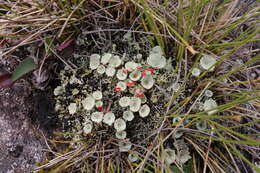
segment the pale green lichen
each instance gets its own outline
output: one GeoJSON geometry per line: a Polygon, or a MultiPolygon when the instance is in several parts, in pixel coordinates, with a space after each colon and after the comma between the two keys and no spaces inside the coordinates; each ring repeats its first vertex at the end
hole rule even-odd
{"type": "Polygon", "coordinates": [[[166,164],[169,165],[175,162],[176,158],[176,155],[175,150],[173,150],[169,148],[168,148],[164,150],[163,149],[162,157],[166,164]]]}
{"type": "Polygon", "coordinates": [[[141,80],[141,85],[146,89],[151,89],[153,86],[155,82],[151,74],[144,76],[141,80]]]}
{"type": "Polygon", "coordinates": [[[206,90],[205,92],[205,96],[208,97],[212,97],[213,96],[213,92],[210,90],[206,90]]]}
{"type": "Polygon", "coordinates": [[[122,61],[119,56],[115,55],[116,56],[112,56],[109,61],[109,66],[115,68],[120,66],[122,61]]]}
{"type": "Polygon", "coordinates": [[[129,107],[130,105],[130,110],[133,112],[138,112],[141,106],[141,99],[136,97],[131,97],[130,100],[129,107]]]}
{"type": "Polygon", "coordinates": [[[106,69],[104,65],[99,65],[97,68],[97,72],[100,74],[104,74],[106,71],[106,69]]]}
{"type": "Polygon", "coordinates": [[[130,111],[124,111],[123,114],[123,118],[127,121],[132,121],[134,118],[134,113],[130,111]]]}
{"type": "Polygon", "coordinates": [[[121,80],[125,80],[127,77],[127,73],[123,71],[125,70],[122,69],[120,70],[118,70],[116,75],[117,79],[121,80]]]}
{"type": "Polygon", "coordinates": [[[119,151],[122,152],[127,152],[131,149],[132,145],[130,142],[120,141],[119,144],[119,151]]]}
{"type": "Polygon", "coordinates": [[[105,72],[107,76],[111,77],[115,75],[116,71],[115,68],[111,67],[107,67],[105,72]]]}
{"type": "Polygon", "coordinates": [[[84,135],[86,135],[91,133],[93,128],[93,123],[89,120],[83,124],[83,131],[84,135]]]}
{"type": "Polygon", "coordinates": [[[174,117],[172,120],[173,125],[174,124],[176,124],[181,121],[182,121],[182,118],[180,117],[174,117]]]}
{"type": "Polygon", "coordinates": [[[116,86],[116,88],[120,88],[121,91],[123,91],[127,89],[127,86],[125,82],[119,81],[116,86]]]}
{"type": "Polygon", "coordinates": [[[109,112],[105,114],[103,118],[103,122],[108,125],[111,126],[115,121],[115,117],[114,113],[110,112],[109,112]]]}
{"type": "Polygon", "coordinates": [[[92,92],[94,93],[92,94],[94,99],[97,100],[101,100],[102,98],[102,92],[100,91],[94,91],[96,92],[92,92]]]}
{"type": "Polygon", "coordinates": [[[75,89],[72,90],[72,95],[76,95],[79,94],[80,91],[79,90],[75,88],[75,89]]]}
{"type": "Polygon", "coordinates": [[[132,154],[131,152],[128,156],[128,160],[133,163],[138,161],[139,160],[138,153],[134,152],[132,154]]]}
{"type": "Polygon", "coordinates": [[[125,107],[129,106],[130,102],[130,98],[125,96],[121,98],[120,97],[119,104],[121,107],[125,107]]]}
{"type": "Polygon", "coordinates": [[[187,161],[191,159],[191,158],[188,146],[187,145],[184,141],[185,140],[176,140],[174,143],[174,147],[175,147],[177,152],[176,157],[176,162],[182,165],[186,163],[187,161]]]}
{"type": "Polygon", "coordinates": [[[207,55],[205,54],[200,60],[200,65],[203,69],[208,70],[213,70],[214,68],[214,66],[216,63],[217,62],[216,59],[209,55],[207,55]]]}
{"type": "Polygon", "coordinates": [[[87,110],[91,110],[95,105],[95,98],[94,100],[93,96],[89,96],[87,97],[83,100],[81,101],[83,102],[81,102],[84,109],[87,110]]]}
{"type": "Polygon", "coordinates": [[[124,131],[117,131],[116,134],[116,138],[119,139],[125,139],[127,135],[128,134],[124,131]]]}
{"type": "Polygon", "coordinates": [[[103,101],[99,100],[95,102],[95,105],[98,109],[98,107],[102,107],[103,105],[103,101]]]}
{"type": "Polygon", "coordinates": [[[166,58],[160,54],[158,53],[152,53],[152,55],[151,53],[147,59],[147,64],[153,67],[160,69],[165,67],[166,65],[166,58]]]}
{"type": "Polygon", "coordinates": [[[141,79],[141,72],[138,70],[134,70],[134,71],[130,73],[129,78],[133,81],[137,81],[141,79]]]}
{"type": "Polygon", "coordinates": [[[207,128],[207,121],[203,120],[202,121],[196,122],[196,128],[201,131],[208,129],[207,128]]]}
{"type": "Polygon", "coordinates": [[[219,105],[217,105],[216,101],[211,98],[207,100],[204,102],[203,108],[204,106],[204,111],[207,111],[208,115],[211,115],[217,112],[217,110],[215,108],[219,105]]]}
{"type": "Polygon", "coordinates": [[[69,114],[75,114],[77,111],[77,104],[75,103],[70,103],[69,107],[68,105],[69,114]]]}
{"type": "Polygon", "coordinates": [[[116,119],[114,123],[114,127],[116,130],[117,131],[122,131],[126,129],[126,122],[121,118],[117,118],[119,119],[116,119]]]}
{"type": "Polygon", "coordinates": [[[101,61],[101,63],[105,65],[106,64],[108,63],[110,59],[113,55],[110,53],[106,53],[102,56],[101,61]]]}
{"type": "Polygon", "coordinates": [[[193,68],[191,73],[192,73],[193,76],[198,77],[200,75],[201,71],[201,70],[197,68],[193,68]]]}
{"type": "Polygon", "coordinates": [[[65,93],[65,90],[63,86],[57,86],[54,90],[54,95],[56,96],[61,95],[64,91],[65,93]]]}
{"type": "Polygon", "coordinates": [[[90,66],[89,64],[90,69],[94,70],[97,69],[100,64],[100,55],[98,54],[92,54],[90,57],[90,66]]]}
{"type": "Polygon", "coordinates": [[[130,72],[135,71],[133,70],[137,70],[135,69],[140,65],[132,61],[130,61],[125,64],[125,69],[129,71],[130,72]]]}
{"type": "Polygon", "coordinates": [[[91,115],[91,120],[94,122],[98,123],[102,122],[103,118],[103,115],[105,115],[101,112],[93,112],[91,115]]]}
{"type": "Polygon", "coordinates": [[[177,139],[181,137],[181,135],[182,137],[184,133],[180,130],[178,129],[176,129],[172,136],[174,139],[177,139]]]}
{"type": "MultiPolygon", "coordinates": [[[[159,112],[163,110],[162,106],[163,100],[158,97],[158,101],[161,105],[158,106],[159,110],[155,109],[152,112],[153,107],[151,97],[159,94],[156,84],[160,85],[161,80],[164,73],[161,73],[159,69],[151,67],[141,54],[131,56],[127,54],[119,55],[113,49],[112,53],[105,53],[101,56],[98,54],[92,54],[87,60],[87,69],[80,69],[74,72],[70,72],[68,68],[66,68],[60,72],[62,82],[59,87],[55,90],[55,96],[56,103],[55,108],[59,113],[58,117],[62,120],[63,127],[69,127],[66,129],[70,132],[79,134],[77,138],[81,135],[89,139],[104,138],[116,136],[117,139],[124,140],[125,145],[119,146],[119,151],[128,151],[131,147],[130,142],[126,142],[126,133],[128,125],[134,129],[137,124],[146,126],[147,129],[157,123],[159,112]],[[148,119],[147,124],[141,124],[145,122],[137,119],[146,118],[150,114],[154,116],[148,119]],[[141,116],[135,116],[139,114],[141,116]],[[133,122],[137,122],[135,125],[133,122]]],[[[157,46],[153,51],[164,62],[165,59],[157,46]]],[[[127,134],[129,139],[137,132],[132,132],[127,134]]],[[[74,139],[72,135],[63,135],[74,139]]],[[[159,64],[159,68],[165,65],[159,64]]],[[[73,146],[75,146],[77,142],[73,142],[73,146]]],[[[140,140],[141,136],[136,138],[140,140]]]]}
{"type": "Polygon", "coordinates": [[[139,110],[139,115],[143,118],[148,116],[150,112],[150,107],[146,104],[142,106],[141,107],[139,110]]]}

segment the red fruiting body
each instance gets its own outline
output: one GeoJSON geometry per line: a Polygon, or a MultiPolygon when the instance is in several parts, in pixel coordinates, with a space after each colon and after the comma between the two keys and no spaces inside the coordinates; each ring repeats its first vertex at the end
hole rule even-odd
{"type": "Polygon", "coordinates": [[[137,70],[141,70],[142,67],[141,66],[137,66],[136,68],[137,70]]]}
{"type": "Polygon", "coordinates": [[[125,69],[124,68],[123,73],[127,73],[126,74],[129,72],[127,71],[129,70],[125,69]]]}
{"type": "Polygon", "coordinates": [[[143,72],[142,70],[141,76],[143,77],[147,75],[146,72],[146,70],[144,70],[143,72]]]}
{"type": "Polygon", "coordinates": [[[121,88],[117,87],[115,89],[116,92],[120,92],[121,90],[121,88]]]}
{"type": "Polygon", "coordinates": [[[137,94],[134,96],[138,97],[142,97],[146,96],[142,93],[143,94],[137,94]]]}
{"type": "Polygon", "coordinates": [[[155,72],[152,68],[147,68],[146,70],[151,72],[152,76],[153,74],[154,76],[155,72]]]}
{"type": "Polygon", "coordinates": [[[102,106],[98,106],[97,108],[100,112],[101,111],[103,110],[102,106]]]}
{"type": "Polygon", "coordinates": [[[127,82],[127,86],[132,87],[130,86],[135,86],[135,82],[127,82]]]}
{"type": "Polygon", "coordinates": [[[136,94],[143,94],[144,90],[142,89],[136,89],[136,94]]]}

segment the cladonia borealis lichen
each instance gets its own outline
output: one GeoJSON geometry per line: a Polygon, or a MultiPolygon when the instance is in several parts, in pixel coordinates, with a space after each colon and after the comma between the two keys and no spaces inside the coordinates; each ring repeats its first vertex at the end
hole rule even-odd
{"type": "MultiPolygon", "coordinates": [[[[60,71],[60,76],[61,82],[54,90],[54,94],[56,102],[55,107],[63,129],[65,138],[73,139],[80,136],[83,139],[108,138],[113,138],[120,141],[119,149],[124,152],[131,148],[131,142],[142,136],[148,135],[158,122],[158,115],[163,115],[165,109],[164,104],[167,99],[163,93],[159,91],[157,86],[161,85],[161,81],[165,78],[165,74],[168,70],[164,68],[166,65],[166,57],[163,55],[160,47],[156,45],[146,56],[138,54],[133,57],[125,53],[122,55],[115,52],[96,53],[88,55],[84,66],[78,70],[74,72],[66,68],[60,71]],[[157,96],[158,101],[154,102],[153,97],[157,96]],[[140,133],[140,125],[145,131],[140,133]]],[[[167,73],[172,75],[171,78],[174,78],[174,73],[167,73]]],[[[167,81],[163,81],[164,86],[167,81]]]]}

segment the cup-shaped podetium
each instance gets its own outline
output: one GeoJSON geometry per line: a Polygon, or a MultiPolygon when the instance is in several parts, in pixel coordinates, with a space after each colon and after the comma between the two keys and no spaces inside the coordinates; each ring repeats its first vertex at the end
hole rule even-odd
{"type": "Polygon", "coordinates": [[[98,54],[92,54],[90,57],[90,69],[95,70],[93,69],[97,69],[100,64],[100,55],[98,54]]]}
{"type": "Polygon", "coordinates": [[[149,74],[145,76],[141,79],[141,85],[146,89],[151,89],[153,87],[154,83],[155,83],[152,75],[150,74],[149,74]]]}
{"type": "Polygon", "coordinates": [[[130,107],[130,111],[134,112],[138,112],[139,108],[140,110],[141,104],[141,99],[137,97],[132,97],[131,96],[129,105],[130,107]]]}

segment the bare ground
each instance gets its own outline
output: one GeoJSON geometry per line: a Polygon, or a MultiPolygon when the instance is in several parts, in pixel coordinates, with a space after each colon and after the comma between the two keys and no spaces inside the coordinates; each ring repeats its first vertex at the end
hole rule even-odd
{"type": "Polygon", "coordinates": [[[32,103],[30,87],[26,84],[19,83],[12,88],[8,89],[1,89],[0,92],[0,140],[0,173],[30,173],[36,162],[39,162],[44,159],[44,154],[43,150],[45,146],[43,138],[40,132],[35,125],[32,125],[30,118],[32,113],[34,113],[32,103]]]}

